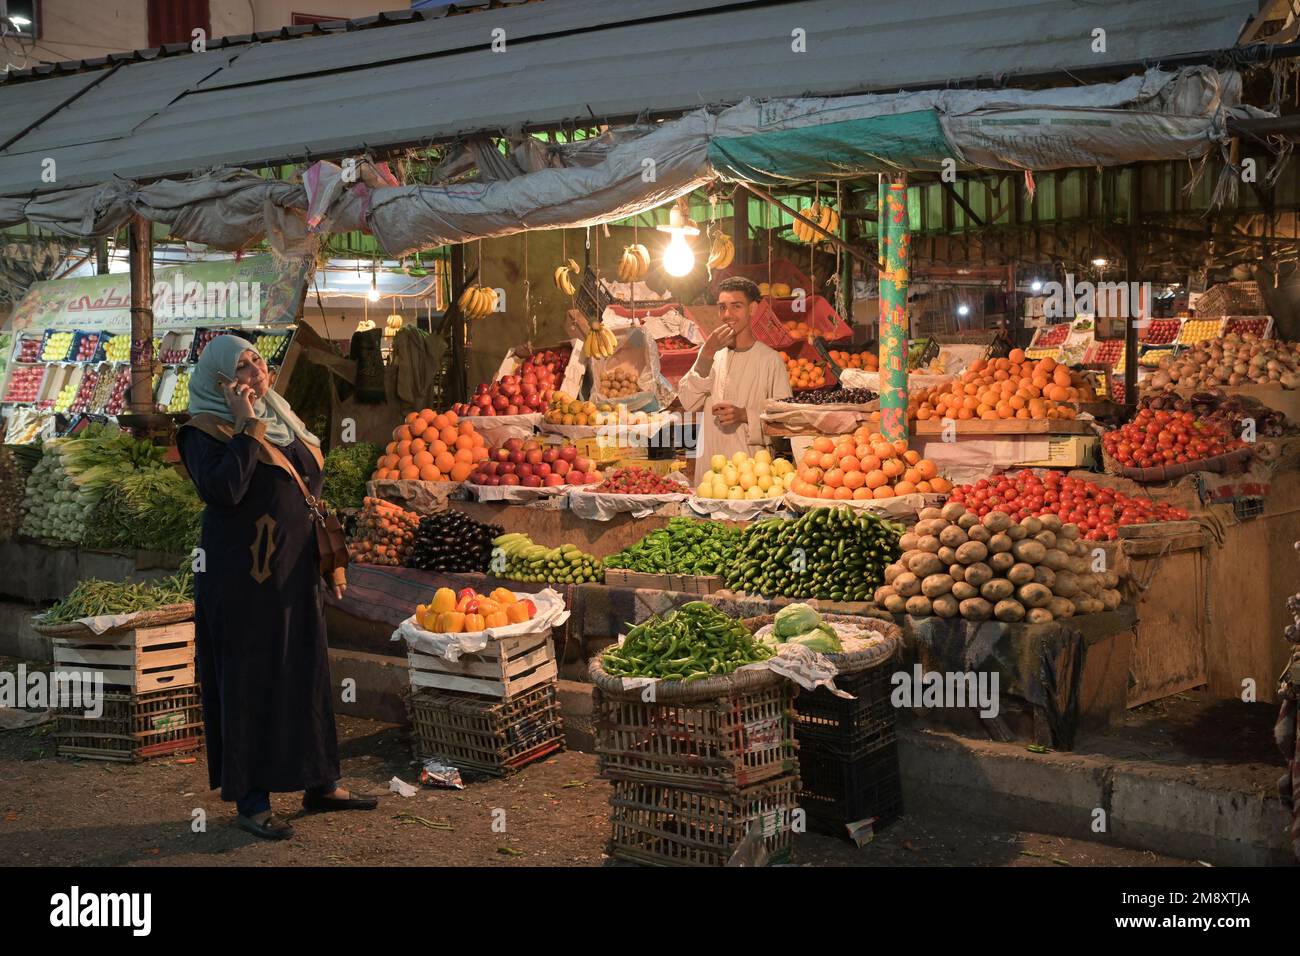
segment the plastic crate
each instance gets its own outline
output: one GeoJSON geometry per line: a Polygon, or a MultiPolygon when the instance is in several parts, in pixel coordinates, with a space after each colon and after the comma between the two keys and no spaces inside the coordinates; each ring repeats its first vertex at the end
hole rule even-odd
{"type": "Polygon", "coordinates": [[[793,814],[798,801],[799,779],[794,773],[731,794],[708,794],[663,783],[634,780],[616,780],[611,787],[611,838],[608,850],[613,857],[651,865],[710,867],[725,866],[752,828],[758,828],[769,863],[785,862],[791,854],[793,814]]]}
{"type": "Polygon", "coordinates": [[[820,753],[850,759],[875,751],[894,742],[896,738],[896,711],[891,702],[891,666],[882,665],[853,674],[836,677],[836,686],[856,699],[840,698],[823,687],[813,691],[801,690],[794,702],[794,728],[800,751],[814,749],[820,753]]]}
{"type": "Polygon", "coordinates": [[[625,697],[613,696],[598,688],[593,689],[594,723],[599,770],[605,778],[656,781],[698,791],[732,791],[795,772],[798,767],[792,717],[793,684],[785,681],[751,690],[734,692],[724,696],[687,701],[645,702],[637,691],[625,697]]]}
{"type": "Polygon", "coordinates": [[[493,775],[505,775],[563,748],[563,729],[556,683],[552,681],[507,700],[488,700],[475,695],[456,692],[425,690],[412,694],[407,701],[413,730],[414,749],[418,758],[438,757],[461,769],[470,769],[493,775]]]}
{"type": "Polygon", "coordinates": [[[873,831],[879,831],[903,815],[903,806],[897,742],[891,743],[850,760],[810,747],[800,750],[800,774],[803,789],[798,800],[806,813],[809,829],[833,835],[847,836],[846,826],[874,818],[873,831]]]}
{"type": "Polygon", "coordinates": [[[112,761],[136,762],[197,751],[203,747],[203,731],[200,693],[197,684],[184,687],[139,694],[105,692],[102,696],[103,709],[100,717],[86,717],[82,708],[57,708],[56,713],[56,729],[57,753],[62,756],[112,761]]]}

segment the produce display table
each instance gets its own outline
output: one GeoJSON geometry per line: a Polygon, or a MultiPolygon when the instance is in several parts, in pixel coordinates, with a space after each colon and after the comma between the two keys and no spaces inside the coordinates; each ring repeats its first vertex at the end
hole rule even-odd
{"type": "Polygon", "coordinates": [[[998,715],[982,719],[976,705],[962,710],[927,708],[915,711],[924,722],[999,740],[1021,739],[1058,750],[1070,750],[1081,727],[1103,727],[1124,713],[1128,663],[1136,614],[1131,607],[1038,624],[903,617],[903,632],[908,655],[903,671],[919,665],[921,672],[998,674],[998,715]]]}

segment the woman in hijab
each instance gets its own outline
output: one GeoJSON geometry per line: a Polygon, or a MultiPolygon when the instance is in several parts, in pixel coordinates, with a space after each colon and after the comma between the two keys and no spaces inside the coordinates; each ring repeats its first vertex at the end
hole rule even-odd
{"type": "MultiPolygon", "coordinates": [[[[292,835],[292,826],[271,811],[270,792],[305,791],[303,806],[308,811],[372,809],[376,798],[352,795],[336,786],[340,775],[325,631],[323,595],[315,531],[306,500],[288,467],[293,467],[314,496],[320,495],[323,462],[318,442],[282,397],[272,390],[265,361],[252,345],[240,336],[222,335],[208,342],[190,378],[190,419],[177,433],[181,458],[205,505],[200,544],[204,563],[196,578],[196,645],[202,689],[210,785],[238,806],[237,825],[259,836],[281,840],[292,835]]],[[[339,597],[345,585],[340,569],[333,585],[339,597]]]]}

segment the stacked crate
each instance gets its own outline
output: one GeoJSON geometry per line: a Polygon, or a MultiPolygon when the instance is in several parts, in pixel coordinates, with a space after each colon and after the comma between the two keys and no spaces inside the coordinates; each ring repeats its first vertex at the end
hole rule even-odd
{"type": "MultiPolygon", "coordinates": [[[[138,761],[193,752],[202,749],[202,713],[195,668],[193,620],[168,621],[146,614],[139,621],[155,620],[155,625],[115,629],[97,635],[82,626],[36,627],[51,640],[54,671],[67,686],[80,682],[83,706],[56,706],[56,750],[62,756],[117,761],[138,761]],[[90,716],[84,696],[97,676],[102,679],[102,708],[97,716],[90,716]]],[[[192,614],[192,608],[179,613],[192,614]]]]}
{"type": "Polygon", "coordinates": [[[892,667],[885,663],[860,671],[835,677],[836,686],[856,699],[842,699],[824,688],[800,691],[794,703],[794,727],[799,746],[800,773],[804,787],[799,801],[807,816],[809,829],[841,836],[863,833],[868,823],[875,833],[902,815],[902,797],[896,733],[896,712],[890,700],[892,667]]]}
{"type": "Polygon", "coordinates": [[[417,758],[437,758],[456,767],[498,776],[512,772],[563,748],[563,730],[558,697],[558,672],[550,630],[490,641],[480,652],[462,654],[456,662],[408,649],[411,689],[409,708],[417,758]]]}
{"type": "Polygon", "coordinates": [[[620,681],[593,666],[595,735],[601,775],[612,783],[610,854],[617,858],[654,865],[725,866],[748,836],[750,845],[760,842],[767,862],[781,862],[789,857],[799,785],[798,763],[793,733],[791,685],[770,671],[752,672],[694,682],[658,682],[651,693],[642,688],[623,690],[620,681]]]}

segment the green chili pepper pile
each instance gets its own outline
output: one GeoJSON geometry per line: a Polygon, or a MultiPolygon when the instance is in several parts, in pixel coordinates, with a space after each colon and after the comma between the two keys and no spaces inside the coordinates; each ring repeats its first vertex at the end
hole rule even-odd
{"type": "Polygon", "coordinates": [[[146,583],[114,582],[96,579],[80,581],[71,593],[51,607],[40,619],[40,623],[49,625],[67,623],[81,618],[112,614],[122,614],[156,609],[193,600],[193,574],[187,569],[169,577],[146,583]]]}
{"type": "Polygon", "coordinates": [[[702,601],[692,601],[660,617],[656,615],[630,629],[622,645],[611,648],[604,653],[601,666],[610,676],[629,677],[656,677],[668,680],[691,681],[728,674],[743,665],[768,660],[773,654],[771,649],[757,642],[743,624],[702,601]]]}
{"type": "Polygon", "coordinates": [[[740,539],[741,529],[719,522],[696,521],[683,517],[673,517],[666,526],[650,533],[633,545],[604,559],[604,567],[648,573],[665,573],[707,575],[721,574],[733,558],[740,539]]]}

